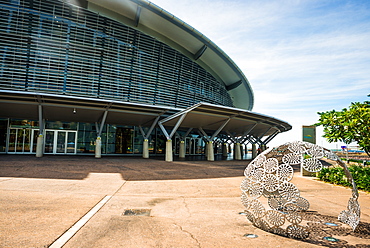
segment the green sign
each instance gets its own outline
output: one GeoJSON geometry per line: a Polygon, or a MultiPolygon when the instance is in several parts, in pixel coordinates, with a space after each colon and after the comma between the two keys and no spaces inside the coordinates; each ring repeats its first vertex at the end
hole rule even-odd
{"type": "Polygon", "coordinates": [[[302,127],[303,135],[302,140],[308,142],[315,144],[316,144],[316,127],[314,126],[304,126],[302,127]]]}

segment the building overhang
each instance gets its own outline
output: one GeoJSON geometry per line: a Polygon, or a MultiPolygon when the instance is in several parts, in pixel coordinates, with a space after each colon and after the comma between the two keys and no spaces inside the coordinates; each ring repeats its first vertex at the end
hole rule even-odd
{"type": "Polygon", "coordinates": [[[283,132],[288,131],[293,127],[289,124],[276,118],[241,109],[216,105],[205,103],[198,103],[193,106],[169,116],[160,121],[165,126],[175,126],[181,117],[181,123],[180,127],[185,129],[194,128],[202,129],[211,133],[217,130],[222,126],[220,133],[222,133],[236,137],[250,135],[254,137],[258,137],[269,136],[277,132],[283,132]]]}
{"type": "Polygon", "coordinates": [[[190,128],[199,129],[206,131],[213,132],[219,129],[221,124],[227,122],[227,124],[222,128],[221,133],[236,137],[250,135],[257,138],[272,135],[277,132],[285,132],[292,128],[290,124],[272,117],[241,109],[221,106],[204,103],[199,103],[186,109],[173,108],[129,102],[125,102],[86,98],[31,92],[21,92],[0,90],[0,116],[8,118],[17,118],[39,120],[39,106],[42,106],[42,118],[51,121],[82,122],[93,123],[101,121],[104,112],[107,111],[106,120],[106,124],[118,124],[122,125],[150,127],[155,119],[160,115],[160,121],[166,127],[171,128],[177,125],[179,118],[183,118],[178,128],[185,130],[190,128]]]}

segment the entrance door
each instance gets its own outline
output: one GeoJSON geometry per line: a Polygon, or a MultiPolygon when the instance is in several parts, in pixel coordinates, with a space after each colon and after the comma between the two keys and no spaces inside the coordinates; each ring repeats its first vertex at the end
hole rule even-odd
{"type": "Polygon", "coordinates": [[[60,154],[75,154],[76,152],[76,147],[77,131],[54,130],[53,130],[46,130],[45,141],[45,153],[60,154]]]}
{"type": "Polygon", "coordinates": [[[129,154],[133,153],[132,138],[133,140],[133,129],[129,128],[117,127],[116,131],[115,146],[115,153],[129,154]]]}
{"type": "Polygon", "coordinates": [[[11,128],[10,131],[9,136],[8,149],[8,153],[21,154],[26,154],[34,152],[36,144],[35,144],[34,140],[38,133],[38,130],[34,129],[26,128],[11,128]]]}

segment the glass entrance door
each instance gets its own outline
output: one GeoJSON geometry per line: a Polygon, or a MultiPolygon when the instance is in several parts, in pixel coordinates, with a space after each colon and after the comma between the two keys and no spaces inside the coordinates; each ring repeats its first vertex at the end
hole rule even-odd
{"type": "Polygon", "coordinates": [[[56,153],[67,153],[65,152],[66,148],[66,140],[67,132],[63,131],[56,131],[57,134],[56,139],[56,153]]]}
{"type": "Polygon", "coordinates": [[[77,131],[52,130],[46,130],[45,141],[45,153],[60,154],[75,154],[76,152],[76,145],[77,131]]]}
{"type": "Polygon", "coordinates": [[[37,139],[37,135],[39,130],[35,129],[25,128],[11,128],[10,131],[9,136],[8,149],[8,153],[21,154],[26,154],[35,152],[36,147],[35,138],[36,137],[37,139]]]}
{"type": "Polygon", "coordinates": [[[48,130],[45,133],[44,151],[44,153],[54,153],[54,135],[55,131],[53,129],[52,131],[48,130]]]}

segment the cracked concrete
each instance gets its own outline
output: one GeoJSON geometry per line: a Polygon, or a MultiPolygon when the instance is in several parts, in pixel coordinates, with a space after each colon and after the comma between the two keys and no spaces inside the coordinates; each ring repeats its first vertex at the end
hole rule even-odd
{"type": "Polygon", "coordinates": [[[191,238],[196,241],[198,245],[196,246],[199,247],[201,248],[201,244],[200,243],[195,237],[193,234],[183,229],[183,227],[179,225],[175,224],[177,226],[181,229],[180,230],[190,235],[191,238]]]}

